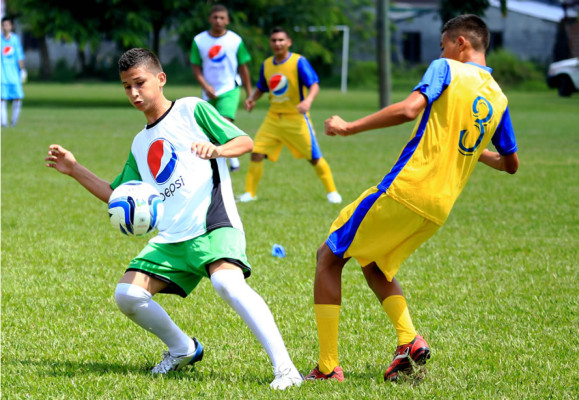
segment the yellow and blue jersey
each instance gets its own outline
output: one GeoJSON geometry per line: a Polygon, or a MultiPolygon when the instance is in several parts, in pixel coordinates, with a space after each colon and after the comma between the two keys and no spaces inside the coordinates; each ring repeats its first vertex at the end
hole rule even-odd
{"type": "Polygon", "coordinates": [[[394,166],[377,187],[417,213],[439,225],[443,224],[476,165],[480,155],[491,141],[501,155],[516,153],[517,147],[509,112],[507,98],[491,75],[492,69],[472,63],[464,63],[447,59],[439,59],[432,62],[419,84],[414,88],[426,96],[428,105],[418,118],[410,140],[403,150],[394,166]]]}
{"type": "Polygon", "coordinates": [[[269,92],[270,105],[269,112],[277,114],[299,114],[296,106],[307,96],[308,90],[312,84],[319,82],[318,76],[313,68],[306,58],[296,53],[289,53],[288,57],[278,64],[273,56],[266,59],[263,63],[260,70],[260,77],[257,83],[257,88],[264,93],[269,92]]]}

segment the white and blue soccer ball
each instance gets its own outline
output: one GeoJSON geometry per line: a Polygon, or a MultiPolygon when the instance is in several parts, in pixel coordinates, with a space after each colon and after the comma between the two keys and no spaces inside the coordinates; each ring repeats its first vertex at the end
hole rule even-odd
{"type": "Polygon", "coordinates": [[[108,211],[111,223],[115,229],[119,230],[124,234],[128,236],[142,236],[156,229],[160,220],[163,215],[164,207],[163,198],[157,190],[151,185],[147,183],[139,181],[130,181],[120,185],[114,190],[109,199],[108,206],[108,211]]]}

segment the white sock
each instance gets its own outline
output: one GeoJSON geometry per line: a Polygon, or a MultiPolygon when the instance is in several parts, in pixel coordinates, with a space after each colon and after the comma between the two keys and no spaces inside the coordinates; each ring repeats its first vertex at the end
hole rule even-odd
{"type": "Polygon", "coordinates": [[[255,336],[264,348],[269,356],[274,368],[274,372],[285,370],[289,368],[295,368],[291,360],[272,314],[269,308],[259,294],[257,293],[246,283],[241,270],[219,270],[211,275],[211,281],[218,294],[240,315],[242,319],[249,327],[255,336]]]}
{"type": "Polygon", "coordinates": [[[230,167],[234,169],[241,167],[240,166],[240,162],[238,158],[231,158],[229,159],[230,167]]]}
{"type": "Polygon", "coordinates": [[[22,100],[18,99],[12,101],[12,114],[11,123],[12,125],[16,125],[21,111],[22,105],[22,100]]]}
{"type": "Polygon", "coordinates": [[[8,124],[7,105],[7,100],[1,100],[1,125],[3,126],[7,126],[8,124]]]}
{"type": "Polygon", "coordinates": [[[116,288],[115,295],[115,300],[120,310],[130,319],[141,327],[159,337],[168,347],[171,355],[176,356],[191,354],[195,351],[195,345],[192,339],[183,332],[171,319],[164,309],[152,299],[152,295],[146,290],[139,286],[127,283],[119,283],[116,288]]]}

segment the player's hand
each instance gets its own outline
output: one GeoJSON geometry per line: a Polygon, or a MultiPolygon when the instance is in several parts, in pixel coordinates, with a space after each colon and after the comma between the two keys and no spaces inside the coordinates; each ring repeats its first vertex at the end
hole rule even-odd
{"type": "Polygon", "coordinates": [[[298,111],[302,114],[305,114],[310,110],[311,106],[311,102],[307,100],[304,100],[298,104],[297,107],[298,111]]]}
{"type": "Polygon", "coordinates": [[[348,130],[348,123],[338,116],[335,115],[325,121],[325,130],[327,135],[332,136],[338,135],[345,136],[349,135],[348,130]]]}
{"type": "Polygon", "coordinates": [[[249,112],[255,107],[256,103],[253,99],[249,98],[247,98],[244,103],[245,110],[249,112]]]}
{"type": "Polygon", "coordinates": [[[209,87],[205,88],[205,92],[208,98],[211,99],[216,99],[217,97],[215,90],[212,86],[207,86],[209,87]]]}
{"type": "Polygon", "coordinates": [[[53,168],[66,175],[71,175],[73,170],[77,163],[76,159],[72,153],[61,146],[57,144],[53,144],[49,146],[48,155],[44,160],[47,161],[46,166],[50,168],[53,168]]]}
{"type": "Polygon", "coordinates": [[[20,75],[21,83],[26,83],[28,78],[28,75],[27,70],[23,68],[23,69],[20,70],[20,75]]]}
{"type": "Polygon", "coordinates": [[[191,147],[191,152],[195,154],[198,157],[205,160],[212,159],[220,157],[220,147],[215,145],[210,142],[194,142],[191,147]]]}

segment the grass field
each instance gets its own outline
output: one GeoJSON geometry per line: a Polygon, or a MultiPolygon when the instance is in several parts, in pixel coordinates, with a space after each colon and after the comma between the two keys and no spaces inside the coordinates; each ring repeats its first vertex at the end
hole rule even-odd
{"type": "MultiPolygon", "coordinates": [[[[28,84],[20,126],[2,130],[2,351],[2,397],[6,399],[376,399],[380,398],[569,399],[579,398],[579,245],[578,216],[579,96],[561,100],[555,92],[507,93],[518,138],[521,167],[514,177],[479,165],[445,226],[405,262],[397,276],[404,287],[415,324],[434,351],[422,384],[385,384],[381,377],[391,358],[396,344],[394,331],[353,261],[345,268],[340,333],[340,354],[347,381],[306,383],[300,388],[277,394],[268,388],[273,375],[266,354],[241,321],[216,294],[206,279],[188,299],[159,295],[157,299],[187,333],[200,339],[206,346],[205,359],[196,368],[155,379],[148,371],[161,357],[162,343],[133,324],[116,308],[112,292],[129,261],[146,242],[146,238],[128,239],[109,226],[106,207],[71,179],[43,166],[48,144],[59,143],[73,151],[79,161],[105,179],[112,180],[125,162],[133,136],[145,123],[144,117],[128,104],[120,85],[101,84],[69,85],[28,84]]],[[[323,190],[311,167],[284,151],[280,163],[267,163],[257,202],[238,205],[247,233],[248,255],[255,271],[248,282],[263,296],[271,308],[297,367],[306,374],[317,361],[317,338],[312,302],[315,251],[341,207],[326,202],[323,190]],[[288,253],[284,260],[270,256],[272,244],[281,243],[288,253]]],[[[346,202],[352,201],[366,188],[377,183],[389,169],[409,135],[412,124],[346,138],[330,138],[321,133],[324,119],[336,113],[350,120],[377,109],[377,93],[322,91],[312,113],[322,150],[332,166],[337,185],[346,202]]],[[[264,116],[267,102],[264,98],[254,112],[239,111],[238,126],[253,134],[264,116]]],[[[241,172],[233,175],[235,193],[242,193],[249,156],[243,156],[241,172]]],[[[197,87],[167,87],[167,95],[172,98],[199,94],[197,87]]],[[[393,98],[398,101],[406,94],[395,92],[393,98]]]]}

